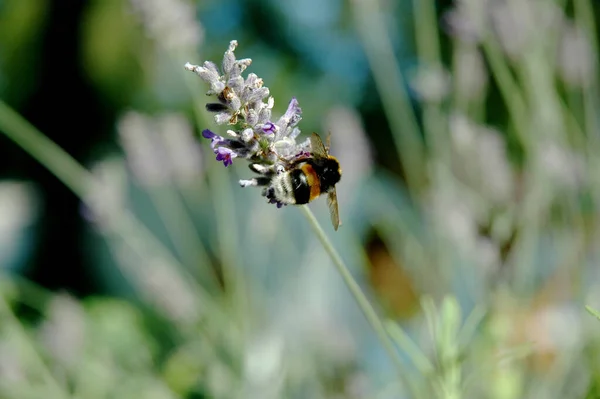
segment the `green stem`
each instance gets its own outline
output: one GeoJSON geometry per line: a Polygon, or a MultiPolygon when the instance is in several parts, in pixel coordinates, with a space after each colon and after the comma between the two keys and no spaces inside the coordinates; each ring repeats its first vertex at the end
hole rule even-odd
{"type": "Polygon", "coordinates": [[[384,324],[375,311],[339,255],[308,206],[301,206],[300,208],[309,222],[313,230],[327,252],[351,293],[354,297],[363,313],[399,371],[403,372],[404,368],[398,353],[394,346],[392,341],[387,332],[384,324]]]}

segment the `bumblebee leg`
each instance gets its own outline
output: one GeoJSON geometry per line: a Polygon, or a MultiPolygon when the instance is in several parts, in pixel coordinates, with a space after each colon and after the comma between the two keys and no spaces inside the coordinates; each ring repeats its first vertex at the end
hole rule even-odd
{"type": "Polygon", "coordinates": [[[274,173],[273,167],[272,165],[268,165],[268,166],[257,163],[253,163],[249,165],[249,168],[253,171],[260,174],[266,175],[270,175],[274,173]]]}
{"type": "Polygon", "coordinates": [[[258,185],[258,183],[256,179],[250,179],[246,180],[239,180],[239,183],[241,187],[256,186],[258,185]]]}
{"type": "Polygon", "coordinates": [[[260,178],[256,178],[245,180],[239,180],[239,182],[240,186],[244,187],[253,186],[265,186],[269,184],[271,180],[270,178],[264,177],[258,177],[260,178]]]}
{"type": "Polygon", "coordinates": [[[271,178],[269,177],[259,177],[255,179],[257,181],[257,185],[260,186],[268,186],[271,182],[271,178]]]}

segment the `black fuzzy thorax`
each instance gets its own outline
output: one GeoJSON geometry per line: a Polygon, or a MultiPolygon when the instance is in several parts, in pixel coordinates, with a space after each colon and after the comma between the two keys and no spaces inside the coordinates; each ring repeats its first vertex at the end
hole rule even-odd
{"type": "Polygon", "coordinates": [[[320,183],[320,191],[323,193],[330,191],[341,179],[340,166],[336,158],[331,157],[329,158],[311,158],[305,162],[311,165],[319,177],[320,183]]]}

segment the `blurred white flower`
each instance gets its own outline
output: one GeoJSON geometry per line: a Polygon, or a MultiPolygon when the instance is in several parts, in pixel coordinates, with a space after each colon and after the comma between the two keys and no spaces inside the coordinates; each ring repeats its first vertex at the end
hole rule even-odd
{"type": "Polygon", "coordinates": [[[465,198],[461,198],[459,194],[449,187],[445,189],[439,187],[430,193],[429,207],[431,219],[434,225],[442,235],[461,248],[471,247],[478,234],[476,219],[476,215],[473,208],[465,198]]]}
{"type": "Polygon", "coordinates": [[[323,267],[324,251],[308,249],[301,267],[297,268],[274,298],[273,311],[269,313],[271,317],[270,328],[285,339],[284,363],[285,367],[285,381],[307,389],[313,389],[318,392],[323,381],[330,378],[330,373],[346,373],[347,367],[352,365],[357,353],[355,336],[361,333],[349,327],[348,310],[349,299],[341,281],[333,268],[323,267]]]}
{"type": "Polygon", "coordinates": [[[580,155],[566,147],[550,141],[546,141],[539,144],[538,160],[541,164],[540,169],[556,184],[566,188],[574,189],[581,186],[585,180],[586,176],[586,169],[584,160],[580,155]]]}
{"type": "Polygon", "coordinates": [[[175,270],[170,270],[173,266],[158,259],[148,259],[143,266],[144,271],[138,269],[138,277],[146,293],[151,301],[169,317],[173,320],[177,322],[191,323],[198,319],[198,302],[192,291],[187,287],[184,281],[175,270]]]}
{"type": "Polygon", "coordinates": [[[479,189],[479,194],[494,203],[504,203],[513,197],[515,188],[514,175],[512,168],[509,162],[504,140],[498,132],[491,128],[477,125],[461,114],[452,114],[449,121],[449,127],[455,153],[455,164],[454,171],[456,175],[466,180],[469,185],[479,189]]]}
{"type": "Polygon", "coordinates": [[[96,162],[91,168],[91,172],[95,179],[82,206],[82,212],[84,217],[98,226],[102,228],[108,226],[115,217],[119,217],[125,205],[126,200],[127,180],[122,159],[116,157],[112,157],[96,162]]]}
{"type": "Polygon", "coordinates": [[[140,184],[147,186],[154,186],[162,184],[168,180],[169,176],[166,153],[160,141],[154,120],[147,116],[137,112],[130,111],[118,120],[118,130],[121,144],[125,150],[128,163],[132,172],[140,184]]]}
{"type": "Polygon", "coordinates": [[[193,289],[179,272],[176,266],[152,254],[149,249],[137,248],[133,251],[124,244],[119,243],[112,246],[113,254],[120,266],[122,271],[135,286],[143,298],[165,316],[177,323],[188,325],[195,323],[200,315],[202,304],[198,301],[193,289]]]}
{"type": "Polygon", "coordinates": [[[181,184],[186,184],[198,177],[201,171],[201,151],[199,143],[194,139],[192,127],[184,116],[179,114],[163,114],[156,117],[152,117],[138,112],[130,111],[119,120],[118,127],[121,143],[126,153],[126,157],[132,172],[139,183],[145,186],[154,186],[166,184],[173,180],[181,184]]]}
{"type": "Polygon", "coordinates": [[[202,154],[199,142],[195,139],[192,127],[188,121],[184,116],[177,114],[165,114],[158,118],[159,131],[166,149],[171,168],[171,176],[182,185],[186,185],[198,179],[202,170],[202,154]]]}
{"type": "Polygon", "coordinates": [[[483,90],[486,86],[488,79],[488,75],[483,58],[479,50],[475,47],[458,46],[454,54],[456,68],[454,78],[456,82],[457,89],[464,98],[471,99],[477,99],[483,94],[483,90]]]}
{"type": "Polygon", "coordinates": [[[490,0],[456,0],[453,8],[444,15],[444,19],[445,25],[450,34],[464,41],[473,42],[477,42],[483,38],[487,25],[488,15],[488,11],[490,0]]]}
{"type": "Polygon", "coordinates": [[[474,249],[475,257],[477,264],[481,267],[484,272],[492,273],[498,270],[502,263],[500,249],[496,243],[488,238],[480,236],[476,240],[474,249]]]}
{"type": "Polygon", "coordinates": [[[534,29],[532,11],[530,1],[521,1],[517,2],[503,1],[494,2],[491,9],[491,18],[492,24],[500,43],[507,54],[512,57],[516,57],[520,55],[531,38],[531,29],[534,29]]]}
{"type": "MultiPolygon", "coordinates": [[[[237,387],[232,385],[232,376],[227,366],[219,362],[212,363],[207,371],[206,380],[207,389],[210,393],[212,398],[239,398],[234,393],[237,387]]],[[[251,398],[251,396],[242,396],[245,397],[251,398]]],[[[258,395],[257,399],[261,397],[258,395]]],[[[239,396],[240,399],[243,397],[239,396]]]]}
{"type": "Polygon", "coordinates": [[[585,314],[575,306],[567,304],[557,304],[546,306],[538,311],[528,320],[527,339],[535,344],[536,350],[542,353],[547,352],[553,353],[555,352],[567,354],[575,351],[578,346],[582,344],[582,337],[583,333],[581,319],[585,314]]]}
{"type": "Polygon", "coordinates": [[[148,35],[168,49],[171,50],[194,51],[201,43],[203,39],[204,33],[203,29],[196,17],[196,10],[194,5],[186,0],[130,0],[130,4],[148,33],[148,35]]]}
{"type": "Polygon", "coordinates": [[[557,54],[558,60],[558,69],[560,76],[566,84],[576,87],[585,87],[589,85],[594,77],[596,72],[596,59],[590,42],[584,31],[574,24],[565,22],[559,45],[557,54]]]}
{"type": "Polygon", "coordinates": [[[550,44],[547,39],[548,33],[560,25],[563,18],[562,10],[552,2],[541,0],[523,0],[519,1],[497,0],[490,4],[491,22],[500,44],[508,56],[517,59],[532,45],[543,45],[550,44]]]}
{"type": "Polygon", "coordinates": [[[452,140],[458,151],[463,152],[472,151],[475,145],[476,145],[477,129],[476,125],[462,114],[456,113],[450,114],[449,123],[449,129],[452,140]]]}
{"type": "Polygon", "coordinates": [[[21,360],[18,353],[17,346],[0,337],[0,381],[17,383],[24,382],[26,377],[25,372],[24,365],[21,360]]]}
{"type": "Polygon", "coordinates": [[[50,303],[47,312],[47,318],[42,324],[39,331],[41,341],[53,358],[60,364],[65,367],[70,367],[75,366],[80,358],[85,343],[86,327],[85,312],[79,303],[73,298],[65,294],[61,294],[54,297],[50,303]]]}
{"type": "Polygon", "coordinates": [[[19,256],[19,248],[17,244],[21,240],[26,239],[23,235],[23,230],[32,225],[38,217],[39,211],[39,203],[37,191],[32,183],[16,181],[4,181],[0,183],[0,269],[7,267],[13,266],[15,256],[19,256]]]}
{"type": "Polygon", "coordinates": [[[496,241],[481,235],[479,231],[479,224],[483,218],[487,217],[485,211],[478,203],[474,196],[469,194],[458,185],[446,182],[437,184],[435,188],[430,192],[428,203],[429,219],[441,239],[458,255],[462,258],[470,261],[477,265],[477,270],[485,274],[496,271],[501,264],[500,248],[496,241]]]}
{"type": "Polygon", "coordinates": [[[284,368],[285,364],[284,358],[285,342],[284,337],[273,331],[271,332],[264,332],[259,336],[252,340],[248,346],[244,358],[244,369],[245,383],[244,392],[251,397],[274,398],[280,397],[284,380],[285,372],[284,368]],[[257,396],[252,396],[253,392],[257,396]]]}
{"type": "Polygon", "coordinates": [[[426,66],[421,66],[414,72],[410,81],[410,85],[417,95],[420,100],[426,102],[441,102],[448,94],[450,89],[451,77],[447,70],[442,65],[430,65],[426,66]]]}
{"type": "Polygon", "coordinates": [[[480,132],[476,149],[480,168],[480,182],[483,192],[487,198],[495,203],[502,203],[508,201],[513,197],[515,184],[512,168],[509,162],[504,140],[499,132],[490,128],[483,128],[480,132]]]}
{"type": "Polygon", "coordinates": [[[345,398],[363,398],[372,397],[371,389],[371,385],[369,379],[365,374],[361,372],[357,372],[349,379],[345,387],[345,398]]]}
{"type": "Polygon", "coordinates": [[[39,204],[37,200],[36,191],[31,183],[14,181],[2,181],[0,185],[0,234],[4,234],[13,230],[14,228],[29,224],[37,214],[39,204]]]}
{"type": "Polygon", "coordinates": [[[478,125],[460,113],[450,114],[449,123],[449,130],[451,141],[452,162],[450,170],[446,170],[447,175],[438,176],[429,199],[430,218],[434,226],[445,240],[464,258],[474,262],[483,273],[495,272],[501,264],[501,253],[497,237],[489,238],[479,233],[480,227],[490,222],[490,211],[497,205],[510,205],[513,198],[516,184],[514,174],[506,152],[505,143],[500,133],[489,127],[478,125]]]}
{"type": "Polygon", "coordinates": [[[302,350],[307,347],[316,348],[323,357],[342,362],[347,361],[355,355],[356,350],[354,338],[344,323],[344,319],[341,313],[347,304],[343,285],[334,269],[323,267],[323,251],[309,249],[303,264],[295,278],[290,278],[291,287],[283,287],[279,295],[282,299],[278,304],[275,314],[275,321],[288,339],[291,350],[302,350]]]}

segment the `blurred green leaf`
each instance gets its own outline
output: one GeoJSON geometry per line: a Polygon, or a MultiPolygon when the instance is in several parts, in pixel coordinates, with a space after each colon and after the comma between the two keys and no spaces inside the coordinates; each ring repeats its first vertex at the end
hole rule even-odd
{"type": "Polygon", "coordinates": [[[43,38],[41,33],[45,27],[48,5],[48,0],[4,0],[0,5],[0,97],[3,97],[12,104],[19,104],[26,99],[36,87],[39,70],[37,60],[39,56],[43,38]]]}
{"type": "Polygon", "coordinates": [[[145,62],[152,62],[147,58],[151,53],[150,43],[143,39],[136,20],[127,12],[128,2],[124,0],[91,0],[88,5],[82,26],[83,62],[86,72],[98,91],[103,94],[110,103],[120,108],[128,107],[137,90],[141,90],[148,69],[143,67],[145,62]]]}
{"type": "Polygon", "coordinates": [[[106,359],[115,363],[125,370],[132,372],[151,369],[158,349],[157,344],[145,329],[143,316],[140,310],[126,301],[104,298],[87,299],[85,305],[88,315],[88,323],[89,345],[87,349],[92,358],[106,359]]]}

